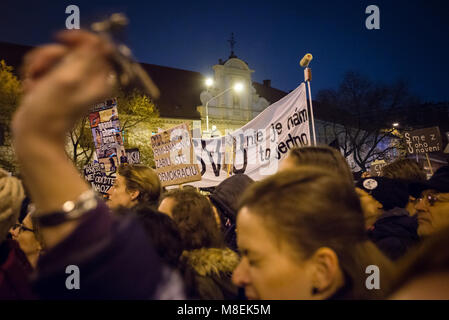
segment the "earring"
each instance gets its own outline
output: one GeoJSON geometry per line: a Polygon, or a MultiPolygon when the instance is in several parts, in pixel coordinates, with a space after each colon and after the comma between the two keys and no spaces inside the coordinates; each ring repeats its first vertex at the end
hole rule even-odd
{"type": "Polygon", "coordinates": [[[318,294],[318,288],[314,287],[312,289],[312,295],[314,295],[318,294]]]}

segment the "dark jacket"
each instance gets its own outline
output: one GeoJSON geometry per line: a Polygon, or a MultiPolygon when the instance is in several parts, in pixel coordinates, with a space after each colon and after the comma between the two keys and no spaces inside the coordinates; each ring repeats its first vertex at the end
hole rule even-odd
{"type": "Polygon", "coordinates": [[[85,213],[79,226],[65,239],[56,246],[52,248],[39,258],[34,286],[35,291],[42,299],[148,299],[159,298],[162,293],[160,289],[162,285],[161,281],[166,281],[164,277],[163,266],[156,252],[148,240],[147,236],[140,223],[132,216],[120,219],[114,218],[104,203],[100,202],[99,206],[90,212],[85,213]],[[78,266],[80,278],[80,288],[68,290],[66,286],[66,281],[74,272],[65,273],[68,265],[78,266]]]}
{"type": "Polygon", "coordinates": [[[0,245],[0,300],[9,300],[35,299],[35,297],[32,293],[31,286],[29,280],[33,270],[25,254],[20,248],[18,243],[13,240],[5,240],[0,245]]]}
{"type": "Polygon", "coordinates": [[[368,232],[368,236],[386,256],[393,260],[398,259],[406,253],[408,249],[419,242],[419,238],[417,234],[417,229],[418,225],[416,217],[411,217],[405,209],[401,208],[395,208],[385,212],[379,219],[378,219],[374,225],[368,232]]]}
{"type": "Polygon", "coordinates": [[[237,250],[235,227],[236,229],[236,218],[239,201],[243,193],[253,181],[251,178],[244,174],[237,174],[226,179],[218,185],[210,196],[211,201],[218,211],[220,218],[225,241],[228,247],[235,251],[237,250]]]}
{"type": "Polygon", "coordinates": [[[238,255],[233,251],[228,248],[224,249],[214,248],[203,248],[189,251],[184,251],[180,259],[186,286],[188,297],[192,299],[211,300],[228,300],[237,299],[238,293],[237,287],[232,284],[231,279],[233,270],[237,267],[239,260],[238,255]]]}

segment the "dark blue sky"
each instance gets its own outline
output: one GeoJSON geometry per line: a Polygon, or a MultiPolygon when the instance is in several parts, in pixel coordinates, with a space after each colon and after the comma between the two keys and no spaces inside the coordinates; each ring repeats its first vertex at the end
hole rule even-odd
{"type": "Polygon", "coordinates": [[[213,75],[212,67],[221,58],[226,59],[230,52],[228,41],[231,32],[235,32],[236,42],[235,53],[255,70],[253,80],[271,79],[273,87],[288,91],[294,89],[303,79],[303,72],[297,63],[305,53],[310,52],[315,56],[311,65],[313,72],[312,92],[316,93],[319,89],[336,87],[345,71],[355,70],[377,80],[389,82],[399,79],[407,79],[413,92],[428,101],[449,101],[448,77],[449,69],[449,0],[408,1],[396,0],[381,1],[327,0],[297,1],[271,0],[234,0],[148,1],[12,1],[2,1],[0,13],[0,41],[34,45],[49,41],[55,31],[65,27],[65,7],[71,3],[80,6],[82,26],[110,13],[120,11],[127,14],[131,22],[128,32],[128,42],[139,61],[201,72],[206,75],[213,75]],[[365,7],[375,3],[380,9],[380,30],[366,30],[365,25],[365,7]]]}

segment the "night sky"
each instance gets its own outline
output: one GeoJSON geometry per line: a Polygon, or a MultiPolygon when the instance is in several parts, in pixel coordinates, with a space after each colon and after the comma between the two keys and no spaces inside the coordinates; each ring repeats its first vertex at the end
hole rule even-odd
{"type": "Polygon", "coordinates": [[[75,4],[80,8],[82,25],[86,25],[113,12],[125,12],[130,19],[127,40],[138,61],[200,72],[205,75],[213,75],[212,66],[218,63],[218,58],[227,59],[230,53],[229,40],[231,32],[235,32],[235,54],[248,63],[250,68],[254,70],[253,80],[260,82],[265,79],[271,79],[273,87],[288,91],[294,89],[303,79],[303,72],[298,63],[301,57],[309,51],[314,57],[311,65],[313,72],[312,92],[327,88],[336,88],[345,72],[351,70],[364,74],[373,79],[389,83],[399,79],[408,81],[412,91],[426,101],[449,101],[448,79],[449,71],[449,0],[404,1],[400,0],[374,1],[335,0],[289,1],[279,0],[169,1],[36,1],[2,0],[0,14],[0,41],[34,45],[48,42],[56,30],[65,28],[66,5],[75,4]],[[367,30],[365,26],[365,8],[373,3],[380,8],[380,30],[367,30]]]}

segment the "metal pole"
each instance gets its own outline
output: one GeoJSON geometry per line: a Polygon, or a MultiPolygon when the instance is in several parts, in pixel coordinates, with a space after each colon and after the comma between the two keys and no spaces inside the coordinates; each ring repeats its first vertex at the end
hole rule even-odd
{"type": "Polygon", "coordinates": [[[208,110],[208,106],[209,102],[218,97],[222,95],[232,89],[232,87],[230,87],[219,94],[213,97],[206,102],[206,126],[208,134],[209,132],[209,121],[208,110]]]}
{"type": "Polygon", "coordinates": [[[206,102],[206,129],[207,127],[206,131],[209,132],[209,123],[208,110],[208,106],[209,102],[214,98],[210,99],[210,100],[206,102]]]}
{"type": "MultiPolygon", "coordinates": [[[[312,124],[312,128],[313,136],[314,146],[316,146],[316,135],[314,121],[314,116],[312,103],[311,94],[311,90],[310,81],[306,81],[307,85],[308,85],[309,101],[311,117],[312,124]]],[[[310,68],[306,68],[306,70],[308,69],[310,68]]]]}
{"type": "Polygon", "coordinates": [[[313,141],[313,145],[316,146],[316,136],[314,120],[314,116],[312,103],[311,92],[311,87],[310,82],[312,78],[311,69],[308,67],[310,63],[313,58],[312,54],[308,53],[301,59],[300,63],[300,66],[305,68],[304,71],[304,80],[307,84],[308,88],[309,100],[310,112],[310,116],[312,123],[313,141]]]}
{"type": "Polygon", "coordinates": [[[433,175],[433,168],[432,168],[428,154],[427,152],[426,155],[426,156],[429,168],[432,175],[433,175]]]}

